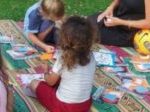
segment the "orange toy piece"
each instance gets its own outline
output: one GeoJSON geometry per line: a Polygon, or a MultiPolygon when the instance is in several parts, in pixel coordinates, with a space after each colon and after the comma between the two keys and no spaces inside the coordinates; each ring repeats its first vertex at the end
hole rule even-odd
{"type": "Polygon", "coordinates": [[[53,59],[53,55],[55,54],[52,53],[44,53],[40,55],[40,59],[43,60],[49,60],[53,59]]]}

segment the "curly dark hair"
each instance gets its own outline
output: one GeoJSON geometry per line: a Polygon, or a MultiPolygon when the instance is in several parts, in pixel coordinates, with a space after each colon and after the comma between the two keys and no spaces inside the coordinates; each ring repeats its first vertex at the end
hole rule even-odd
{"type": "Polygon", "coordinates": [[[60,33],[60,40],[59,44],[61,49],[62,49],[63,53],[62,54],[63,66],[68,67],[66,68],[71,69],[77,64],[84,66],[89,63],[90,59],[91,46],[92,46],[94,34],[93,28],[89,21],[86,19],[82,17],[76,16],[72,16],[67,19],[62,26],[60,33]]]}

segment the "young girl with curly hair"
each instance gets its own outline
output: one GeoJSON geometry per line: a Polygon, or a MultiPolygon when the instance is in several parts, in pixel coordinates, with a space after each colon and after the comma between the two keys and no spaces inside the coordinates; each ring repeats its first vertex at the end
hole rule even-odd
{"type": "Polygon", "coordinates": [[[91,104],[91,93],[93,81],[93,77],[95,72],[96,65],[95,60],[91,51],[91,47],[93,42],[93,37],[94,35],[93,30],[89,22],[84,18],[76,16],[75,16],[68,18],[64,24],[62,26],[60,37],[60,49],[55,63],[51,71],[45,74],[45,81],[41,81],[35,80],[31,82],[31,88],[36,94],[37,98],[40,102],[45,107],[52,112],[88,112],[90,108],[91,104]]]}

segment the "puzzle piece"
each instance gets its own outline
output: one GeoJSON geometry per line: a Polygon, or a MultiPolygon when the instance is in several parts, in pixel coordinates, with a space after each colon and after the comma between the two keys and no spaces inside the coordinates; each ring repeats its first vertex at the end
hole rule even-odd
{"type": "Polygon", "coordinates": [[[40,59],[43,60],[49,60],[53,59],[53,55],[55,54],[52,53],[44,53],[40,55],[40,59]]]}

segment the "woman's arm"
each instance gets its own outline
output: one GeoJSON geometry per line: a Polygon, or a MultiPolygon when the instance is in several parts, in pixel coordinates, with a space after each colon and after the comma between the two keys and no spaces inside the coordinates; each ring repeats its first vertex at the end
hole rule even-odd
{"type": "Polygon", "coordinates": [[[109,27],[113,26],[122,25],[126,26],[131,27],[142,29],[147,29],[148,28],[149,30],[150,26],[150,0],[145,0],[145,19],[139,20],[125,20],[114,17],[107,17],[107,20],[105,21],[105,25],[109,27]]]}
{"type": "Polygon", "coordinates": [[[124,21],[123,19],[122,24],[130,27],[139,28],[143,28],[141,29],[148,28],[149,30],[150,26],[150,0],[145,0],[145,19],[141,20],[133,21],[124,21]]]}
{"type": "Polygon", "coordinates": [[[119,0],[113,0],[113,1],[102,14],[99,15],[97,19],[98,22],[102,20],[104,17],[109,16],[113,16],[113,12],[116,7],[118,6],[119,2],[119,0]]]}
{"type": "Polygon", "coordinates": [[[113,2],[109,5],[111,6],[108,6],[106,10],[112,10],[113,11],[116,7],[117,5],[118,7],[119,1],[120,0],[113,0],[113,2]]]}

